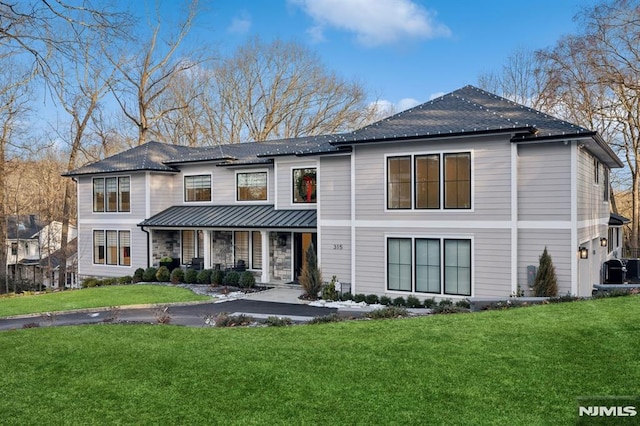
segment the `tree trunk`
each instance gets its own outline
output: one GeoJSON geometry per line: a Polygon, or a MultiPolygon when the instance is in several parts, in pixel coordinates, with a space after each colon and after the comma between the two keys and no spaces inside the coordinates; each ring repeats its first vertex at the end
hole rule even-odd
{"type": "Polygon", "coordinates": [[[630,248],[638,248],[639,222],[638,208],[640,205],[640,198],[638,190],[639,176],[638,169],[632,174],[632,220],[631,229],[630,248]]]}

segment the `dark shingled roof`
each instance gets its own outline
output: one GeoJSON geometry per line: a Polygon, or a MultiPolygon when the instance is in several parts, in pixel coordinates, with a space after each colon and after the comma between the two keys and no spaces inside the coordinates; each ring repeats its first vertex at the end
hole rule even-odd
{"type": "Polygon", "coordinates": [[[469,85],[462,88],[347,134],[339,135],[332,141],[335,145],[410,138],[441,137],[449,135],[506,132],[523,132],[528,139],[539,139],[564,135],[594,135],[592,131],[556,118],[469,85]]]}
{"type": "Polygon", "coordinates": [[[7,239],[30,239],[34,238],[36,234],[42,230],[45,224],[39,219],[37,215],[11,215],[7,217],[7,239]]]}
{"type": "Polygon", "coordinates": [[[269,228],[316,228],[316,209],[300,210],[275,210],[273,205],[225,205],[223,206],[173,206],[140,223],[139,226],[156,227],[169,227],[173,228],[182,227],[186,228],[197,227],[269,228]]]}
{"type": "Polygon", "coordinates": [[[96,162],[84,166],[65,174],[65,176],[74,176],[114,172],[135,171],[156,171],[177,172],[177,169],[165,164],[167,160],[190,152],[193,148],[151,141],[144,144],[122,152],[96,162]]]}
{"type": "Polygon", "coordinates": [[[610,218],[608,224],[612,226],[621,226],[631,221],[630,219],[620,215],[614,213],[610,213],[610,218]]]}
{"type": "Polygon", "coordinates": [[[74,238],[67,243],[66,250],[59,249],[52,253],[51,255],[40,260],[39,265],[42,267],[49,267],[49,266],[53,269],[57,269],[61,264],[63,258],[69,258],[76,254],[77,254],[77,238],[74,238]],[[66,256],[63,254],[66,253],[66,256]]]}

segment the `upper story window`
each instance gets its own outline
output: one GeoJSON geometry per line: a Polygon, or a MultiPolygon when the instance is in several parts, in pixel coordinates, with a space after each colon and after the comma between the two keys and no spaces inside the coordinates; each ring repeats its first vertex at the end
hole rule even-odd
{"type": "Polygon", "coordinates": [[[594,183],[597,184],[599,183],[599,169],[600,169],[598,160],[595,157],[593,160],[594,179],[594,183]]]}
{"type": "Polygon", "coordinates": [[[241,173],[237,173],[236,177],[237,195],[237,201],[260,201],[267,200],[267,172],[245,172],[241,173]]]}
{"type": "Polygon", "coordinates": [[[387,158],[387,209],[471,209],[471,152],[458,153],[431,154],[425,155],[410,155],[387,158]]]}
{"type": "Polygon", "coordinates": [[[293,190],[292,188],[293,196],[293,203],[316,203],[317,199],[316,168],[301,168],[299,169],[293,169],[293,190]]]}
{"type": "Polygon", "coordinates": [[[93,178],[93,212],[130,212],[130,177],[111,177],[107,178],[93,178]]]}
{"type": "Polygon", "coordinates": [[[211,175],[197,175],[195,176],[185,176],[184,181],[184,185],[185,201],[189,202],[194,201],[211,201],[211,175]]]}

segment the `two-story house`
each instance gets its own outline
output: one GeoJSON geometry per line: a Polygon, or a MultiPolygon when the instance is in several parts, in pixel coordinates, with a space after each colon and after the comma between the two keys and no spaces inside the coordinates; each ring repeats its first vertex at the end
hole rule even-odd
{"type": "Polygon", "coordinates": [[[528,287],[541,252],[547,247],[555,264],[561,293],[590,295],[593,284],[599,282],[604,261],[617,254],[609,230],[609,170],[623,164],[598,134],[470,86],[465,87],[351,133],[200,148],[192,148],[150,142],[68,173],[78,182],[78,266],[80,276],[130,276],[135,268],[156,265],[163,256],[178,258],[183,265],[200,258],[205,268],[244,266],[266,284],[296,282],[308,245],[314,243],[325,278],[335,275],[355,293],[441,297],[504,297],[528,287]]]}

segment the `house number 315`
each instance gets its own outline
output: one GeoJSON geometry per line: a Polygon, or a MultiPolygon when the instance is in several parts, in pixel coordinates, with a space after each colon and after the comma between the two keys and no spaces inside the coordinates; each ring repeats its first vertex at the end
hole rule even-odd
{"type": "Polygon", "coordinates": [[[334,244],[333,247],[334,250],[343,250],[343,245],[341,244],[334,244]]]}

